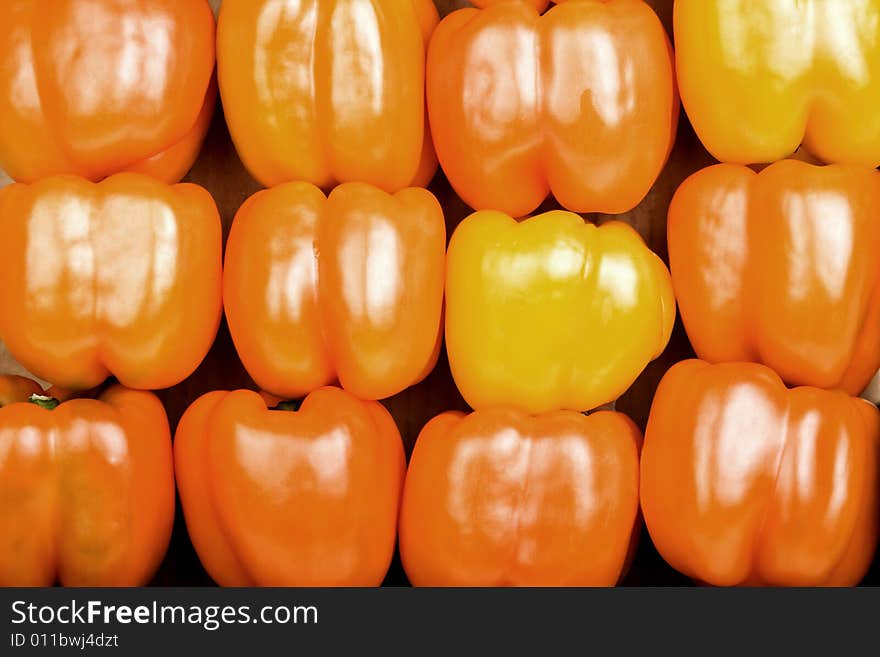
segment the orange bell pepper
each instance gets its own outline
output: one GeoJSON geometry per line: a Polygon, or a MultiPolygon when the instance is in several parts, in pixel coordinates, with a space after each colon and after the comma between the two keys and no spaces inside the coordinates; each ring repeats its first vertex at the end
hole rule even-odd
{"type": "MultiPolygon", "coordinates": [[[[471,4],[479,8],[487,8],[501,3],[514,1],[519,2],[525,2],[528,4],[533,5],[538,12],[542,12],[551,4],[551,0],[475,0],[470,0],[471,4]]],[[[560,4],[571,0],[552,0],[556,4],[560,4]]],[[[610,0],[599,0],[603,2],[607,2],[610,0]]]]}
{"type": "Polygon", "coordinates": [[[400,552],[406,572],[415,586],[613,586],[627,566],[627,557],[635,543],[634,527],[638,513],[638,464],[641,435],[634,423],[622,414],[605,411],[588,416],[564,410],[534,417],[510,408],[495,408],[466,415],[453,411],[438,416],[425,426],[417,441],[407,474],[400,516],[400,552]]]}
{"type": "Polygon", "coordinates": [[[808,150],[823,161],[876,166],[880,163],[880,0],[845,2],[830,0],[799,0],[793,3],[776,0],[675,0],[674,27],[678,78],[683,104],[696,131],[706,148],[720,161],[745,164],[776,161],[792,154],[803,141],[808,150]]]}
{"type": "Polygon", "coordinates": [[[713,585],[774,585],[789,586],[854,585],[863,577],[873,558],[877,540],[878,477],[877,467],[880,414],[871,403],[844,394],[806,387],[788,390],[773,371],[762,365],[747,363],[710,364],[692,359],[673,366],[661,381],[650,413],[641,460],[641,501],[644,517],[655,546],[670,565],[688,576],[713,585]]]}
{"type": "Polygon", "coordinates": [[[221,314],[221,224],[212,197],[199,186],[184,184],[171,187],[145,176],[124,172],[97,184],[69,176],[47,178],[32,185],[14,184],[0,190],[0,260],[0,336],[13,356],[33,374],[68,389],[89,389],[113,374],[125,386],[150,389],[170,387],[187,377],[202,360],[214,340],[221,314]]]}
{"type": "Polygon", "coordinates": [[[432,179],[437,165],[426,117],[424,93],[424,68],[426,44],[439,19],[433,0],[364,0],[356,3],[333,0],[305,0],[290,8],[269,0],[224,0],[220,13],[217,38],[219,82],[226,120],[241,159],[255,178],[268,187],[289,181],[307,181],[328,190],[340,182],[362,181],[393,193],[410,185],[423,187],[432,179]]]}
{"type": "Polygon", "coordinates": [[[612,221],[598,228],[572,213],[557,210],[519,222],[498,212],[481,211],[464,220],[453,234],[447,258],[446,343],[452,374],[465,400],[475,409],[496,405],[514,405],[534,414],[563,408],[578,411],[591,409],[616,399],[631,385],[647,364],[666,348],[676,313],[669,271],[629,225],[612,221]]]}
{"type": "Polygon", "coordinates": [[[536,8],[525,2],[501,2],[484,10],[462,9],[444,18],[431,41],[427,65],[427,92],[430,121],[441,166],[460,197],[475,209],[495,209],[517,217],[531,213],[551,192],[565,208],[579,212],[623,213],[640,203],[657,178],[673,145],[679,115],[671,48],[666,32],[652,9],[640,0],[586,0],[558,5],[539,18],[536,8]]]}
{"type": "Polygon", "coordinates": [[[25,384],[20,377],[0,376],[0,391],[18,386],[19,393],[7,396],[0,393],[0,549],[0,586],[48,586],[58,581],[67,586],[136,586],[146,584],[159,565],[169,543],[174,515],[174,479],[170,431],[164,409],[154,394],[112,386],[97,399],[77,399],[60,404],[43,395],[36,383],[25,384]]]}
{"type": "Polygon", "coordinates": [[[26,377],[17,375],[6,374],[0,376],[0,408],[13,403],[28,401],[31,395],[42,395],[44,391],[35,381],[26,377]]]}
{"type": "MultiPolygon", "coordinates": [[[[512,0],[470,0],[472,4],[479,8],[485,8],[505,2],[508,2],[512,0]]],[[[544,11],[550,4],[550,0],[522,0],[534,6],[537,11],[540,12],[544,11]]],[[[556,0],[557,3],[561,4],[564,0],[556,0]]]]}
{"type": "Polygon", "coordinates": [[[439,351],[445,263],[445,225],[441,207],[431,193],[421,188],[406,189],[393,196],[363,183],[342,184],[327,197],[310,183],[290,183],[256,193],[242,206],[234,220],[227,245],[224,276],[224,304],[230,330],[243,364],[260,387],[281,397],[295,398],[338,380],[346,390],[365,400],[388,397],[423,379],[435,365],[439,351]]]}
{"type": "Polygon", "coordinates": [[[394,549],[398,509],[405,468],[405,458],[400,434],[390,414],[378,402],[364,402],[337,388],[322,388],[307,396],[299,412],[268,409],[263,397],[251,391],[213,392],[200,397],[185,413],[178,427],[174,444],[178,489],[190,537],[207,572],[222,586],[379,586],[387,572],[394,549]]]}
{"type": "Polygon", "coordinates": [[[788,384],[836,388],[858,395],[880,366],[880,261],[875,257],[880,247],[880,174],[866,168],[837,166],[817,167],[796,161],[782,161],[758,173],[739,165],[717,165],[694,174],[677,191],[669,209],[668,240],[673,283],[686,329],[698,356],[709,361],[758,361],[772,367],[788,384]]]}
{"type": "Polygon", "coordinates": [[[49,9],[43,0],[4,0],[0,5],[0,166],[15,180],[29,183],[50,175],[75,174],[95,181],[124,170],[149,174],[171,184],[180,180],[194,163],[209,126],[215,103],[216,87],[213,81],[215,23],[211,8],[206,0],[140,0],[131,3],[120,0],[53,0],[49,9]]]}

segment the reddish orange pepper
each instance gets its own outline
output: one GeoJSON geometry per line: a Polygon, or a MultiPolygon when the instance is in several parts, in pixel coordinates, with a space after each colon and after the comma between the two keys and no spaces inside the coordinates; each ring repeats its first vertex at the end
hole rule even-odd
{"type": "Polygon", "coordinates": [[[298,179],[329,189],[340,182],[362,181],[393,193],[408,186],[423,186],[433,177],[437,164],[426,119],[424,92],[424,61],[427,41],[439,19],[433,0],[368,0],[345,2],[338,0],[304,0],[293,7],[266,0],[225,0],[221,8],[217,40],[219,81],[226,120],[240,156],[252,175],[267,187],[298,179]]]}
{"type": "Polygon", "coordinates": [[[579,586],[614,585],[622,574],[635,539],[634,530],[638,509],[638,464],[641,433],[625,415],[606,411],[587,416],[566,410],[533,417],[513,409],[500,407],[466,415],[452,411],[438,416],[426,425],[418,438],[406,477],[400,520],[400,550],[406,572],[415,586],[579,586]]]}
{"type": "Polygon", "coordinates": [[[267,409],[265,400],[252,391],[213,392],[203,396],[188,409],[179,423],[174,445],[178,488],[190,536],[206,570],[222,586],[368,586],[381,584],[392,557],[405,458],[399,432],[389,413],[378,402],[362,402],[338,388],[322,388],[307,396],[299,412],[267,409]]]}
{"type": "Polygon", "coordinates": [[[77,399],[60,404],[47,397],[30,397],[41,392],[38,385],[20,377],[0,376],[0,550],[0,586],[48,586],[58,581],[67,586],[136,586],[146,584],[162,560],[171,534],[174,512],[174,482],[170,431],[164,409],[154,394],[113,386],[96,399],[77,399]],[[18,392],[8,396],[5,391],[18,388],[18,392]]]}
{"type": "Polygon", "coordinates": [[[679,188],[669,208],[668,235],[671,272],[685,327],[698,356],[709,361],[758,361],[770,366],[789,384],[841,389],[859,395],[880,365],[880,219],[880,173],[855,166],[816,167],[796,161],[782,161],[757,174],[742,165],[719,165],[696,173],[679,188]]]}
{"type": "Polygon", "coordinates": [[[206,0],[137,0],[53,0],[50,10],[42,0],[4,0],[0,6],[0,166],[14,179],[26,183],[56,174],[76,174],[95,181],[124,170],[148,174],[170,183],[180,180],[194,163],[212,118],[217,88],[213,84],[215,19],[206,0]]]}
{"type": "Polygon", "coordinates": [[[565,208],[579,212],[623,213],[635,207],[649,191],[668,157],[676,131],[678,108],[671,48],[665,30],[651,8],[640,0],[586,0],[558,5],[539,18],[536,8],[525,2],[501,2],[484,10],[463,9],[446,16],[432,38],[427,65],[428,113],[441,166],[458,194],[473,208],[496,210],[521,217],[535,210],[551,191],[565,208]]]}
{"type": "Polygon", "coordinates": [[[231,333],[242,362],[259,386],[284,398],[296,398],[338,379],[344,388],[364,400],[389,397],[424,378],[434,366],[439,351],[445,264],[445,225],[441,207],[431,193],[419,188],[406,189],[393,196],[368,185],[353,182],[339,186],[328,197],[309,183],[290,183],[253,195],[236,214],[227,245],[224,278],[224,302],[231,333]]]}
{"type": "Polygon", "coordinates": [[[709,364],[692,359],[673,366],[661,381],[652,406],[641,463],[641,505],[647,525],[657,550],[674,568],[698,580],[715,585],[778,585],[785,586],[856,585],[872,561],[877,541],[878,476],[877,467],[880,414],[871,403],[839,393],[804,387],[788,390],[772,369],[752,363],[709,364]]]}
{"type": "Polygon", "coordinates": [[[170,187],[148,177],[125,172],[97,184],[69,176],[44,179],[32,185],[15,184],[0,190],[0,290],[0,335],[13,356],[34,375],[69,389],[89,389],[113,374],[128,387],[153,389],[169,387],[186,378],[203,359],[215,337],[221,314],[221,224],[212,196],[198,186],[187,184],[170,187]]]}

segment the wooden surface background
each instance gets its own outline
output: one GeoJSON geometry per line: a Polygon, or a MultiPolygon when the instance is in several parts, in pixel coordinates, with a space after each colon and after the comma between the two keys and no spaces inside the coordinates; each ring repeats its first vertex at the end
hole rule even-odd
{"type": "MultiPolygon", "coordinates": [[[[666,212],[675,189],[688,175],[714,162],[695,136],[683,113],[677,140],[667,165],[651,191],[642,203],[629,213],[613,218],[625,220],[637,229],[651,248],[666,260],[666,212]]],[[[218,106],[208,137],[199,158],[186,180],[203,186],[214,196],[222,217],[225,237],[235,213],[244,200],[260,188],[243,167],[230,140],[222,115],[222,108],[218,106]]],[[[241,365],[224,322],[213,347],[204,362],[190,378],[171,389],[158,392],[167,410],[173,429],[186,407],[202,394],[214,389],[256,388],[241,365]]],[[[408,456],[420,429],[434,415],[449,409],[468,410],[452,381],[444,351],[435,370],[425,381],[385,402],[399,425],[408,456]]],[[[671,364],[693,355],[681,324],[678,320],[670,344],[663,356],[653,362],[616,404],[617,410],[627,413],[644,429],[656,385],[671,364]]],[[[173,538],[166,558],[153,583],[163,585],[204,585],[213,583],[202,568],[188,538],[178,505],[173,538]]],[[[640,546],[624,585],[678,585],[691,583],[666,565],[653,548],[643,528],[640,546]]],[[[448,235],[471,211],[453,192],[440,171],[430,187],[445,209],[448,235]]],[[[647,0],[662,20],[671,37],[672,0],[647,0]]],[[[396,555],[385,584],[404,585],[407,581],[396,555]]],[[[0,372],[24,372],[0,344],[0,372]]],[[[466,0],[434,0],[443,16],[456,8],[468,6],[466,0]]],[[[613,217],[606,215],[583,215],[600,224],[613,217]]],[[[877,581],[876,561],[867,582],[877,581]]],[[[557,207],[551,199],[539,211],[557,207]]],[[[210,0],[215,9],[222,0],[210,0]]]]}

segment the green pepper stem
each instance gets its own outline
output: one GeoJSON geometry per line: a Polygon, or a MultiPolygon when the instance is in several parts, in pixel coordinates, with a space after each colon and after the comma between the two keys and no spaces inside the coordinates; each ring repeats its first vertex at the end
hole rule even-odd
{"type": "Polygon", "coordinates": [[[32,394],[28,400],[29,402],[47,410],[53,410],[59,406],[61,402],[56,398],[44,395],[32,394]]]}
{"type": "Polygon", "coordinates": [[[275,411],[283,411],[294,412],[299,411],[302,404],[302,400],[289,400],[280,402],[275,406],[269,409],[275,411]]]}

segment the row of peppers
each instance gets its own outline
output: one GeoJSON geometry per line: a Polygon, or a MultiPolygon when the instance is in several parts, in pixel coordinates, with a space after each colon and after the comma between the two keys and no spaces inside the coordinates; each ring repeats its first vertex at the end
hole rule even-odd
{"type": "MultiPolygon", "coordinates": [[[[676,60],[657,16],[640,0],[572,0],[539,15],[546,4],[510,1],[454,12],[439,25],[431,2],[303,2],[292,12],[277,3],[224,0],[217,37],[219,85],[231,134],[245,166],[267,187],[238,210],[223,257],[220,220],[211,195],[193,184],[176,185],[196,156],[213,109],[213,17],[205,2],[89,3],[63,3],[47,18],[32,0],[12,0],[0,6],[0,23],[9,32],[0,55],[0,164],[20,183],[0,191],[0,338],[31,372],[62,387],[47,394],[27,379],[0,378],[0,584],[135,584],[147,581],[165,551],[173,518],[175,477],[191,538],[207,571],[221,584],[378,584],[385,575],[398,533],[404,566],[414,584],[614,584],[627,568],[641,511],[660,553],[682,573],[712,584],[853,584],[864,575],[876,546],[878,411],[856,397],[880,365],[880,300],[877,296],[880,195],[880,130],[880,77],[851,51],[871,44],[846,5],[816,2],[793,8],[769,1],[737,10],[724,2],[676,0],[676,60]],[[697,173],[681,185],[668,211],[670,270],[620,221],[595,227],[571,212],[554,211],[523,220],[550,192],[569,211],[623,213],[644,198],[669,155],[679,114],[675,70],[684,103],[702,141],[724,163],[697,173]],[[173,446],[164,409],[148,390],[171,386],[190,374],[208,351],[224,309],[241,361],[264,392],[213,392],[195,402],[180,421],[173,446]],[[452,374],[473,414],[443,413],[422,429],[408,468],[392,417],[376,402],[422,380],[437,360],[443,326],[452,374]],[[672,367],[658,387],[645,436],[620,412],[581,413],[617,399],[670,340],[676,300],[698,357],[672,367]],[[436,169],[433,148],[454,189],[478,211],[456,227],[447,251],[443,210],[424,185],[436,169]],[[774,160],[803,142],[828,168],[784,160],[757,173],[740,164],[774,160]],[[52,400],[99,385],[111,374],[121,382],[92,399],[52,400]],[[155,38],[130,42],[106,26],[141,26],[155,38]],[[804,36],[789,53],[774,23],[804,36]]],[[[880,17],[880,2],[867,2],[861,10],[880,17]]]]}

